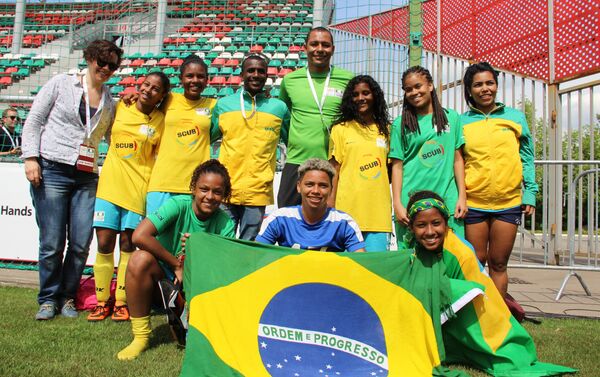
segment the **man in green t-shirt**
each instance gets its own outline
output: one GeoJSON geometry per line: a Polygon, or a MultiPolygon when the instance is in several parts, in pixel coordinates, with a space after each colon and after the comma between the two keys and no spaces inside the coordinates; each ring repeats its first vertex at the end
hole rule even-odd
{"type": "Polygon", "coordinates": [[[305,46],[308,61],[307,67],[299,69],[285,76],[282,83],[279,98],[286,103],[291,112],[291,120],[287,145],[287,159],[282,174],[278,195],[278,206],[283,207],[301,204],[301,199],[296,189],[296,185],[298,178],[297,172],[299,165],[310,158],[316,158],[327,159],[329,136],[329,130],[338,113],[341,100],[345,87],[354,74],[346,70],[331,66],[330,61],[335,49],[331,32],[327,29],[322,27],[316,27],[309,32],[306,39],[305,46]]]}
{"type": "Polygon", "coordinates": [[[180,240],[183,234],[197,232],[206,232],[227,237],[235,237],[235,223],[219,206],[231,196],[231,181],[226,168],[217,160],[208,160],[197,167],[193,173],[190,185],[192,195],[171,198],[141,222],[133,233],[133,242],[141,250],[136,250],[130,258],[127,269],[127,277],[125,285],[131,317],[132,330],[134,337],[133,342],[116,355],[121,360],[130,360],[135,358],[148,347],[151,332],[150,321],[150,310],[158,280],[175,278],[179,283],[183,282],[183,258],[180,258],[181,244],[180,240]]]}

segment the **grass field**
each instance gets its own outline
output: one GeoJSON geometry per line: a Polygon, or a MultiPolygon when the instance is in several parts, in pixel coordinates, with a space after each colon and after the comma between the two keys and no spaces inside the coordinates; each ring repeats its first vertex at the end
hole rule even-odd
{"type": "MultiPolygon", "coordinates": [[[[119,377],[130,376],[143,377],[178,376],[181,367],[184,353],[172,341],[164,315],[154,315],[151,320],[154,330],[150,349],[136,360],[129,362],[118,361],[115,357],[117,352],[128,344],[131,339],[129,323],[115,323],[109,320],[99,323],[88,323],[83,314],[75,320],[58,317],[52,321],[40,322],[33,320],[37,308],[34,289],[0,287],[2,302],[0,309],[0,376],[57,376],[119,377]]],[[[596,354],[600,348],[600,321],[577,319],[545,319],[541,325],[525,324],[535,340],[540,360],[567,365],[581,370],[577,376],[594,377],[600,375],[600,361],[596,354]]],[[[488,375],[463,367],[451,366],[466,371],[475,377],[488,375]]]]}

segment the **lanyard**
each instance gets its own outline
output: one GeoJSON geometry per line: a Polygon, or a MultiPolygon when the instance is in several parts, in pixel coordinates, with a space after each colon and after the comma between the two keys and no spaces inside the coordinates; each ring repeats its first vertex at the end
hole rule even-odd
{"type": "Polygon", "coordinates": [[[332,67],[330,67],[329,71],[326,78],[321,98],[322,99],[319,101],[315,88],[310,72],[307,66],[306,72],[307,80],[315,102],[317,105],[321,118],[323,115],[323,108],[329,87],[329,84],[331,76],[332,67]]]}
{"type": "MultiPolygon", "coordinates": [[[[83,77],[82,83],[85,99],[86,120],[85,129],[86,131],[85,136],[84,143],[87,143],[91,135],[92,129],[90,110],[90,106],[88,88],[88,74],[86,73],[83,77]]],[[[98,112],[102,106],[103,96],[102,97],[101,102],[96,112],[98,112]]]]}
{"type": "Polygon", "coordinates": [[[254,116],[256,112],[256,108],[255,97],[251,96],[252,104],[252,113],[248,116],[246,115],[244,99],[244,94],[245,90],[243,89],[241,90],[240,91],[240,107],[242,115],[245,120],[249,120],[250,119],[254,116]]]}
{"type": "Polygon", "coordinates": [[[5,126],[2,126],[2,129],[7,135],[10,139],[11,140],[11,144],[13,148],[17,148],[19,146],[18,143],[18,137],[17,139],[16,135],[14,139],[8,130],[5,126]]]}

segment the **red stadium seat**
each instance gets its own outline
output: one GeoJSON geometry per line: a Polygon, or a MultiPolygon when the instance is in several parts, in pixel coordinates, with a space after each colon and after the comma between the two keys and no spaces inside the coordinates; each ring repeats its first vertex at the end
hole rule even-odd
{"type": "Polygon", "coordinates": [[[217,86],[226,84],[226,78],[222,76],[216,76],[209,80],[209,85],[217,86]]]}
{"type": "Polygon", "coordinates": [[[127,86],[123,91],[119,93],[119,96],[122,96],[131,93],[137,93],[137,88],[134,86],[127,86]]]}
{"type": "Polygon", "coordinates": [[[283,68],[279,71],[278,75],[279,77],[283,77],[287,74],[293,71],[292,69],[284,68],[283,68]]]}
{"type": "Polygon", "coordinates": [[[228,78],[226,82],[226,85],[237,86],[241,85],[242,80],[240,76],[232,76],[228,78]]]}
{"type": "Polygon", "coordinates": [[[174,67],[179,67],[183,63],[183,59],[173,59],[170,64],[169,66],[174,67]]]}
{"type": "Polygon", "coordinates": [[[142,59],[136,59],[132,61],[130,65],[132,67],[140,67],[146,62],[142,59]]]}
{"type": "Polygon", "coordinates": [[[226,61],[226,59],[222,58],[215,58],[211,64],[211,66],[216,67],[221,67],[225,65],[226,61]]]}
{"type": "Polygon", "coordinates": [[[270,76],[277,76],[278,72],[278,71],[277,67],[268,67],[267,70],[267,75],[270,76]]]}
{"type": "Polygon", "coordinates": [[[158,61],[157,65],[160,66],[169,66],[171,62],[172,61],[168,58],[162,58],[158,61]]]}
{"type": "Polygon", "coordinates": [[[136,80],[133,76],[129,76],[122,79],[118,82],[119,85],[126,86],[131,86],[136,85],[136,80]]]}
{"type": "Polygon", "coordinates": [[[8,86],[12,84],[12,78],[8,76],[4,77],[1,77],[0,80],[0,86],[8,86]]]}
{"type": "Polygon", "coordinates": [[[263,49],[263,46],[259,45],[255,45],[250,48],[250,53],[261,53],[263,49]]]}

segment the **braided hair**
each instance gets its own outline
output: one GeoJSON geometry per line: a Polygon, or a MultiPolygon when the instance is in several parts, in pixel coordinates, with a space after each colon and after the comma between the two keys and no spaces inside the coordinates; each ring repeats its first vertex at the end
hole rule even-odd
{"type": "MultiPolygon", "coordinates": [[[[433,110],[432,122],[432,126],[436,128],[438,136],[447,128],[448,120],[444,110],[441,105],[436,92],[431,74],[427,69],[420,66],[413,66],[405,71],[402,76],[402,84],[410,74],[421,74],[432,86],[431,98],[433,110]]],[[[404,138],[406,134],[414,132],[420,133],[417,117],[416,110],[409,102],[405,93],[403,101],[401,131],[404,138]]]]}
{"type": "Polygon", "coordinates": [[[363,83],[367,84],[371,91],[373,98],[372,112],[373,118],[380,134],[389,139],[389,115],[388,108],[383,91],[378,83],[370,75],[359,75],[351,79],[346,86],[342,99],[337,118],[334,124],[356,120],[361,123],[356,103],[353,100],[353,93],[354,89],[358,84],[363,83]]]}
{"type": "Polygon", "coordinates": [[[190,192],[194,190],[198,181],[201,176],[207,174],[211,173],[219,175],[223,178],[223,184],[224,188],[223,197],[223,202],[227,203],[231,196],[232,189],[230,176],[226,167],[220,162],[216,159],[211,159],[204,162],[197,166],[193,173],[190,183],[190,192]]]}

